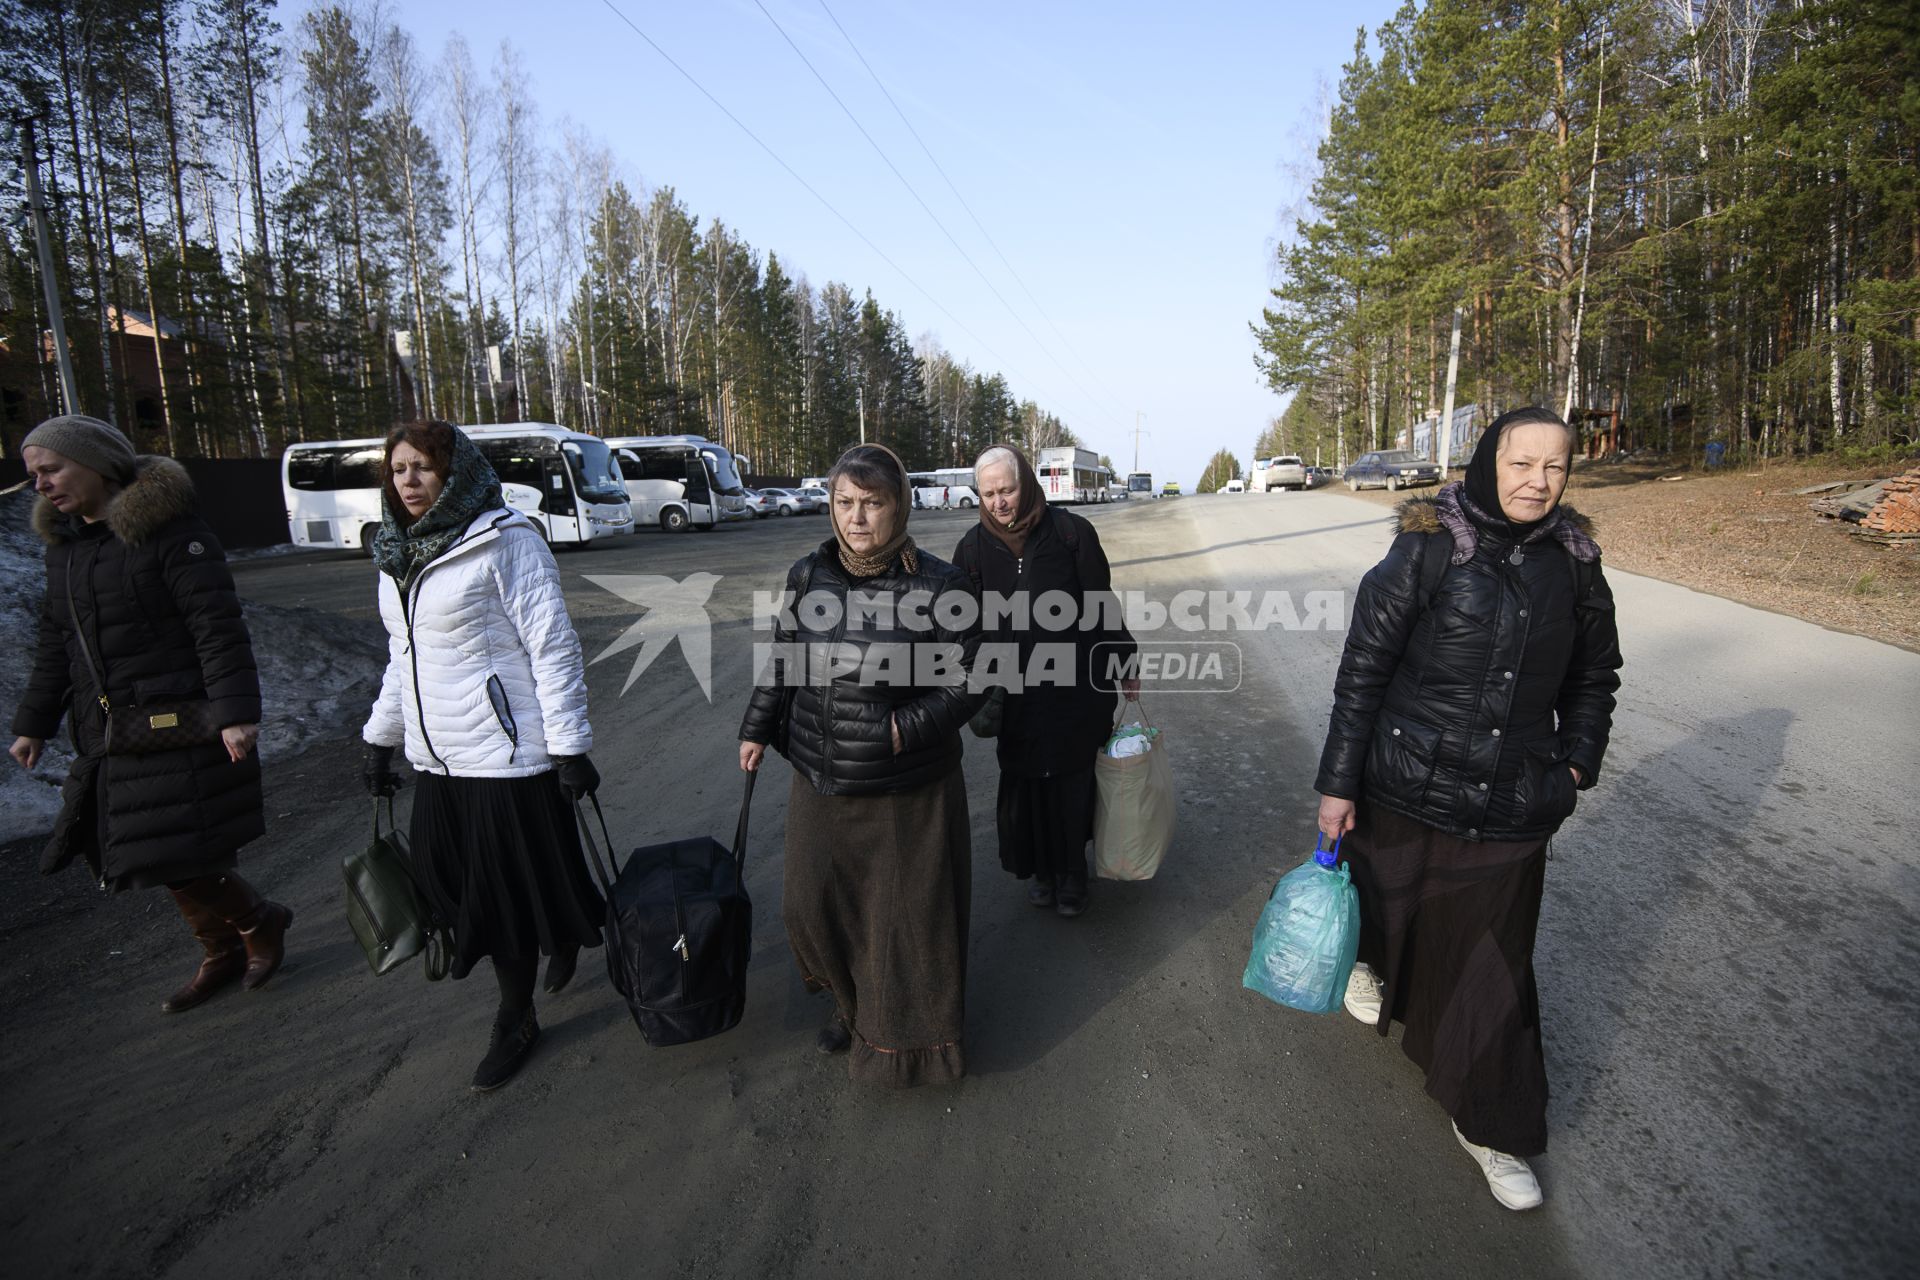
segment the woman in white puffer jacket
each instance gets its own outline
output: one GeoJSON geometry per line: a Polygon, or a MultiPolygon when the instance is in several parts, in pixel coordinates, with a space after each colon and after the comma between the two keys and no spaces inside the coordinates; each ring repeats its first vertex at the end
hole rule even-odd
{"type": "Polygon", "coordinates": [[[453,934],[452,977],[462,979],[482,956],[491,956],[501,995],[488,1051],[474,1074],[472,1088],[487,1091],[511,1079],[540,1036],[532,999],[539,954],[550,956],[545,989],[555,993],[572,977],[580,946],[599,946],[603,902],[586,868],[569,802],[597,788],[580,643],[566,610],[554,557],[532,521],[505,506],[496,474],[469,437],[447,423],[425,422],[399,427],[387,438],[383,476],[383,526],[374,543],[381,615],[389,633],[389,662],[366,729],[366,786],[376,796],[391,795],[398,785],[391,759],[401,744],[420,781],[409,831],[415,875],[432,909],[453,934]]]}

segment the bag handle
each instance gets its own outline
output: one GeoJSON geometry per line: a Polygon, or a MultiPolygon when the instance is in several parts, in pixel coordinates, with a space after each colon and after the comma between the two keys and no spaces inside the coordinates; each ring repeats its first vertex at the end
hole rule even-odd
{"type": "Polygon", "coordinates": [[[574,806],[585,845],[589,853],[588,861],[610,905],[613,897],[613,853],[602,810],[596,793],[589,793],[584,800],[576,798],[574,806]],[[586,802],[590,802],[599,822],[604,849],[595,840],[586,816],[586,802]]]}
{"type": "MultiPolygon", "coordinates": [[[[1320,864],[1324,866],[1332,866],[1338,863],[1340,846],[1344,838],[1345,833],[1341,832],[1335,839],[1333,848],[1330,852],[1330,859],[1320,864]]],[[[1325,848],[1326,834],[1322,831],[1317,833],[1315,856],[1315,860],[1320,861],[1318,855],[1328,852],[1325,848]]]]}
{"type": "Polygon", "coordinates": [[[749,824],[750,806],[758,771],[746,771],[745,779],[732,850],[736,867],[736,879],[744,884],[744,865],[749,824]]]}
{"type": "Polygon", "coordinates": [[[373,824],[372,837],[377,842],[380,838],[380,825],[381,807],[384,802],[386,808],[387,828],[390,832],[397,832],[397,824],[394,816],[392,795],[373,797],[373,824]]]}
{"type": "Polygon", "coordinates": [[[1125,721],[1126,713],[1126,702],[1131,702],[1139,708],[1139,722],[1146,727],[1155,727],[1145,710],[1143,699],[1136,694],[1133,698],[1125,699],[1120,710],[1117,714],[1110,731],[1118,729],[1125,721]]]}

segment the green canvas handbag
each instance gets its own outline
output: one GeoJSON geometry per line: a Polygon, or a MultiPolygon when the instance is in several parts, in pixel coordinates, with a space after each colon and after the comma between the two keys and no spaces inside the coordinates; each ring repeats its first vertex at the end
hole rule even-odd
{"type": "Polygon", "coordinates": [[[410,871],[406,838],[395,829],[391,797],[375,798],[372,840],[367,847],[342,859],[347,893],[346,912],[349,924],[375,975],[383,975],[424,952],[427,979],[434,982],[446,976],[450,963],[450,947],[442,929],[436,928],[410,871]],[[386,833],[381,830],[381,804],[386,808],[386,833]]]}

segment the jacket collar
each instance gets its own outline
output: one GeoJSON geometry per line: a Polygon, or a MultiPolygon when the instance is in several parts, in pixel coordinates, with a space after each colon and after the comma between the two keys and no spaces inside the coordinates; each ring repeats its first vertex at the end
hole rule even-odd
{"type": "MultiPolygon", "coordinates": [[[[143,455],[136,462],[135,478],[110,500],[104,523],[112,533],[128,546],[139,545],[168,523],[197,509],[194,487],[184,467],[175,460],[160,455],[143,455]]],[[[44,497],[36,499],[31,518],[32,529],[49,545],[57,545],[80,537],[85,522],[76,516],[64,515],[44,497]]]]}

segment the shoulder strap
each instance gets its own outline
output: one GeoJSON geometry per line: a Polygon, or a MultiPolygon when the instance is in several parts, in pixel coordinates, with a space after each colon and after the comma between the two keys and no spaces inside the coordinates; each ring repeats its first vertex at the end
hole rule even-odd
{"type": "Polygon", "coordinates": [[[979,553],[980,526],[977,522],[962,538],[955,551],[955,563],[969,578],[976,596],[982,591],[983,583],[978,561],[979,553]]]}
{"type": "Polygon", "coordinates": [[[1421,556],[1421,583],[1420,606],[1423,612],[1431,610],[1437,598],[1442,580],[1451,563],[1452,537],[1445,529],[1426,535],[1421,556]]]}
{"type": "Polygon", "coordinates": [[[77,613],[73,592],[73,572],[74,552],[69,549],[64,580],[68,609],[73,628],[87,665],[96,683],[96,698],[103,711],[110,710],[106,684],[103,672],[96,662],[77,613]]]}
{"type": "Polygon", "coordinates": [[[1576,609],[1584,606],[1588,598],[1592,595],[1597,576],[1598,561],[1587,561],[1577,557],[1569,547],[1567,555],[1572,568],[1576,609]]]}
{"type": "Polygon", "coordinates": [[[1077,553],[1082,539],[1078,527],[1078,520],[1072,513],[1060,510],[1056,518],[1056,523],[1063,541],[1070,550],[1077,553]]]}

